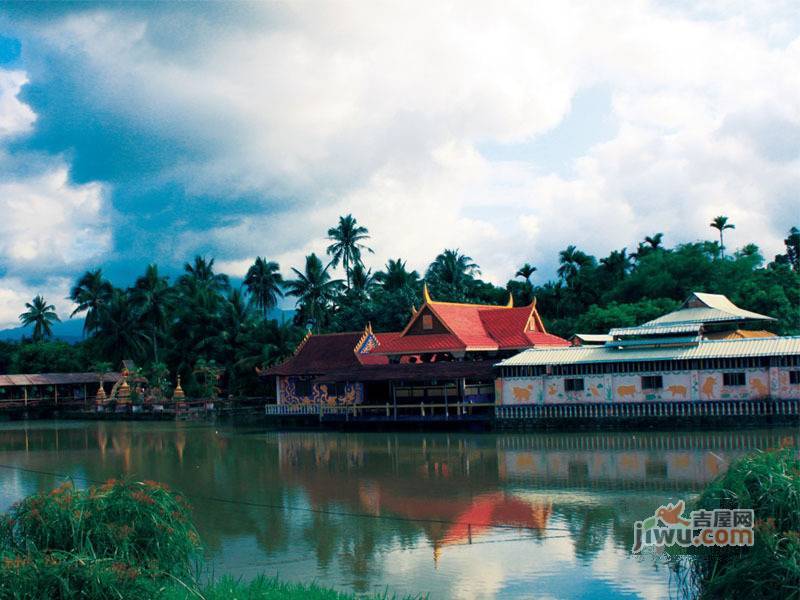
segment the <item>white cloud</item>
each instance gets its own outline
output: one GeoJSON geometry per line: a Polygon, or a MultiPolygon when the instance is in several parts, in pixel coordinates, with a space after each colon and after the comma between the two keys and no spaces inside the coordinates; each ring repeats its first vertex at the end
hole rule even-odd
{"type": "MultiPolygon", "coordinates": [[[[69,182],[67,166],[60,157],[36,156],[25,158],[13,157],[0,145],[0,275],[0,328],[19,325],[18,316],[24,309],[24,304],[40,292],[50,302],[55,304],[60,317],[67,317],[71,305],[65,298],[69,290],[68,275],[107,252],[112,244],[104,187],[97,183],[78,185],[69,182]],[[14,175],[15,167],[27,161],[24,171],[14,175]]],[[[0,139],[29,133],[37,117],[29,106],[19,100],[19,93],[27,81],[26,73],[0,69],[0,139]]]]}
{"type": "Polygon", "coordinates": [[[78,61],[87,103],[187,146],[191,151],[177,157],[161,178],[183,184],[190,193],[235,199],[244,194],[264,198],[265,216],[255,215],[210,231],[182,233],[175,250],[182,260],[196,248],[210,245],[226,267],[240,273],[257,253],[300,267],[303,252],[324,250],[323,234],[339,214],[352,212],[373,231],[376,267],[389,257],[402,256],[420,270],[444,247],[461,247],[478,261],[489,278],[503,282],[523,260],[540,264],[542,277],[552,273],[557,251],[571,242],[598,254],[629,245],[656,231],[666,232],[668,244],[712,237],[708,222],[715,214],[728,214],[738,227],[729,237],[732,246],[756,240],[769,256],[779,250],[785,230],[797,220],[796,191],[800,182],[800,158],[792,150],[792,135],[800,126],[800,26],[790,4],[775,1],[766,8],[741,2],[667,5],[635,0],[612,5],[595,3],[403,4],[292,5],[289,9],[268,4],[256,9],[267,14],[233,26],[205,29],[181,42],[165,44],[176,15],[85,11],[41,28],[35,38],[78,61]],[[526,160],[502,162],[481,156],[478,149],[486,142],[521,144],[548,134],[568,115],[576,92],[599,85],[609,89],[617,134],[574,157],[572,174],[553,174],[526,160]]]}
{"type": "Polygon", "coordinates": [[[0,140],[28,132],[34,122],[36,117],[31,108],[18,99],[19,92],[28,80],[25,72],[0,69],[0,140]]]}
{"type": "Polygon", "coordinates": [[[5,271],[21,275],[51,274],[64,269],[80,267],[109,250],[111,238],[102,187],[98,184],[75,185],[69,183],[66,166],[54,165],[50,171],[32,177],[0,182],[0,211],[4,216],[0,223],[0,254],[5,271]]]}
{"type": "Polygon", "coordinates": [[[25,311],[25,304],[37,295],[41,294],[49,303],[55,305],[58,316],[63,320],[67,319],[74,308],[73,304],[66,298],[69,292],[70,286],[69,279],[62,277],[50,277],[38,284],[30,284],[18,277],[0,277],[0,329],[20,327],[19,315],[25,311]]]}

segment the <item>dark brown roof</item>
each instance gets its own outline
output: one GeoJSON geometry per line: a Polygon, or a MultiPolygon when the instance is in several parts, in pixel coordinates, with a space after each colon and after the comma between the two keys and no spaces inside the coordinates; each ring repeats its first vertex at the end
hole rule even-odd
{"type": "MultiPolygon", "coordinates": [[[[95,372],[87,373],[55,373],[33,374],[4,374],[0,375],[0,387],[32,386],[43,385],[84,384],[95,383],[99,383],[99,375],[95,372]]],[[[104,373],[104,381],[109,382],[116,382],[121,377],[119,373],[114,372],[104,373]]]]}
{"type": "MultiPolygon", "coordinates": [[[[294,356],[281,364],[272,367],[261,374],[265,375],[313,375],[331,371],[353,369],[363,366],[354,349],[364,334],[363,332],[350,332],[309,336],[301,345],[294,356]]],[[[383,362],[389,362],[384,356],[383,362]]]]}

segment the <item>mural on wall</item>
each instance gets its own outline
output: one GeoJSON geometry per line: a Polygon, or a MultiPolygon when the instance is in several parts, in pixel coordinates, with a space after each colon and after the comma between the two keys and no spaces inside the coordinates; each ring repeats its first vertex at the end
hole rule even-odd
{"type": "Polygon", "coordinates": [[[655,389],[641,389],[641,377],[649,374],[619,374],[602,376],[588,375],[583,377],[584,389],[580,391],[564,391],[564,380],[571,377],[556,376],[525,378],[508,378],[499,380],[497,401],[502,404],[567,403],[628,402],[658,401],[737,400],[759,399],[767,397],[800,398],[800,384],[791,384],[790,369],[779,372],[769,373],[762,369],[746,369],[744,382],[740,385],[724,385],[728,371],[699,372],[695,371],[652,373],[661,375],[663,387],[655,389]]]}
{"type": "Polygon", "coordinates": [[[704,379],[701,390],[702,395],[704,395],[707,400],[714,398],[714,394],[715,388],[717,381],[716,377],[709,376],[704,379]]]}
{"type": "Polygon", "coordinates": [[[350,405],[362,403],[364,398],[363,383],[346,383],[342,395],[337,395],[335,389],[331,389],[325,384],[312,384],[310,397],[299,395],[296,388],[297,379],[292,377],[282,377],[280,381],[281,391],[280,396],[281,404],[326,404],[331,406],[338,405],[350,405]]]}

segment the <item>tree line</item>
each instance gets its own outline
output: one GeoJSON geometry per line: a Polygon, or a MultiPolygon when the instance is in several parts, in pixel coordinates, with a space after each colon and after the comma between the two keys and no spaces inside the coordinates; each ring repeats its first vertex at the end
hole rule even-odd
{"type": "Polygon", "coordinates": [[[400,258],[391,259],[375,273],[364,264],[364,256],[371,252],[369,230],[349,214],[328,230],[326,256],[308,255],[302,268],[292,267],[285,279],[277,262],[257,257],[239,286],[232,285],[228,276],[215,270],[214,259],[197,255],[172,282],[152,263],[129,289],[114,287],[99,268],[85,272],[74,285],[69,297],[76,307],[71,316],[84,316],[84,340],[74,345],[52,339],[52,324],[59,319],[54,305],[37,295],[20,316],[21,323],[32,327],[32,337],[19,343],[0,343],[0,372],[47,372],[116,369],[122,359],[134,359],[154,382],[180,373],[190,395],[206,385],[210,374],[228,394],[257,394],[261,388],[255,371],[288,358],[306,332],[358,331],[370,321],[376,331],[400,330],[407,322],[412,306],[421,306],[423,279],[437,300],[504,305],[510,292],[516,305],[527,305],[534,299],[550,332],[566,337],[576,332],[605,333],[610,327],[635,325],[674,309],[692,291],[720,292],[744,308],[777,317],[776,333],[800,334],[800,230],[793,226],[785,240],[785,250],[767,264],[755,243],[725,255],[724,232],[735,227],[724,215],[716,218],[709,226],[718,230],[720,240],[693,242],[666,248],[662,232],[646,237],[630,255],[625,247],[599,259],[571,245],[560,252],[557,279],[536,283],[537,268],[526,261],[502,287],[482,279],[479,264],[458,249],[443,249],[421,275],[400,258]],[[270,317],[284,297],[295,300],[295,317],[287,322],[270,317]],[[344,278],[334,276],[339,266],[344,278]]]}

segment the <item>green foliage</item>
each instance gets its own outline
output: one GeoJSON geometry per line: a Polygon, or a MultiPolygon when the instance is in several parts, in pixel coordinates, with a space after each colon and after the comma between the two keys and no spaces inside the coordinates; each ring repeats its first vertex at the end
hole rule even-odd
{"type": "MultiPolygon", "coordinates": [[[[261,575],[247,583],[225,576],[205,586],[199,585],[197,575],[201,551],[197,533],[190,519],[189,510],[184,500],[159,483],[109,480],[106,484],[79,491],[68,482],[49,492],[28,497],[0,518],[0,599],[29,600],[44,598],[110,600],[149,598],[167,600],[207,599],[292,600],[297,599],[348,600],[356,597],[314,584],[287,583],[261,575]]],[[[380,599],[391,598],[384,594],[358,597],[380,599]]]]}
{"type": "Polygon", "coordinates": [[[15,373],[75,372],[87,371],[88,363],[84,345],[72,344],[58,340],[45,341],[22,343],[16,346],[13,358],[10,367],[10,372],[15,373]]]}
{"type": "Polygon", "coordinates": [[[13,507],[0,521],[0,598],[126,598],[155,597],[166,586],[178,581],[192,582],[199,553],[199,541],[184,500],[155,482],[119,482],[111,480],[105,484],[80,491],[67,483],[49,492],[29,497],[13,507]]]}
{"type": "Polygon", "coordinates": [[[33,298],[31,302],[24,304],[27,310],[18,316],[21,322],[24,326],[33,325],[32,337],[34,341],[40,341],[52,335],[52,323],[60,321],[55,311],[55,306],[48,303],[40,294],[33,298]]]}
{"type": "MultiPolygon", "coordinates": [[[[702,598],[724,598],[743,597],[769,599],[797,598],[800,594],[800,457],[795,449],[787,447],[781,449],[749,455],[731,464],[728,470],[706,487],[694,504],[693,510],[752,508],[756,517],[754,545],[750,547],[700,548],[692,550],[691,571],[684,573],[687,591],[702,598]]],[[[681,562],[675,568],[682,573],[681,562]]]]}

